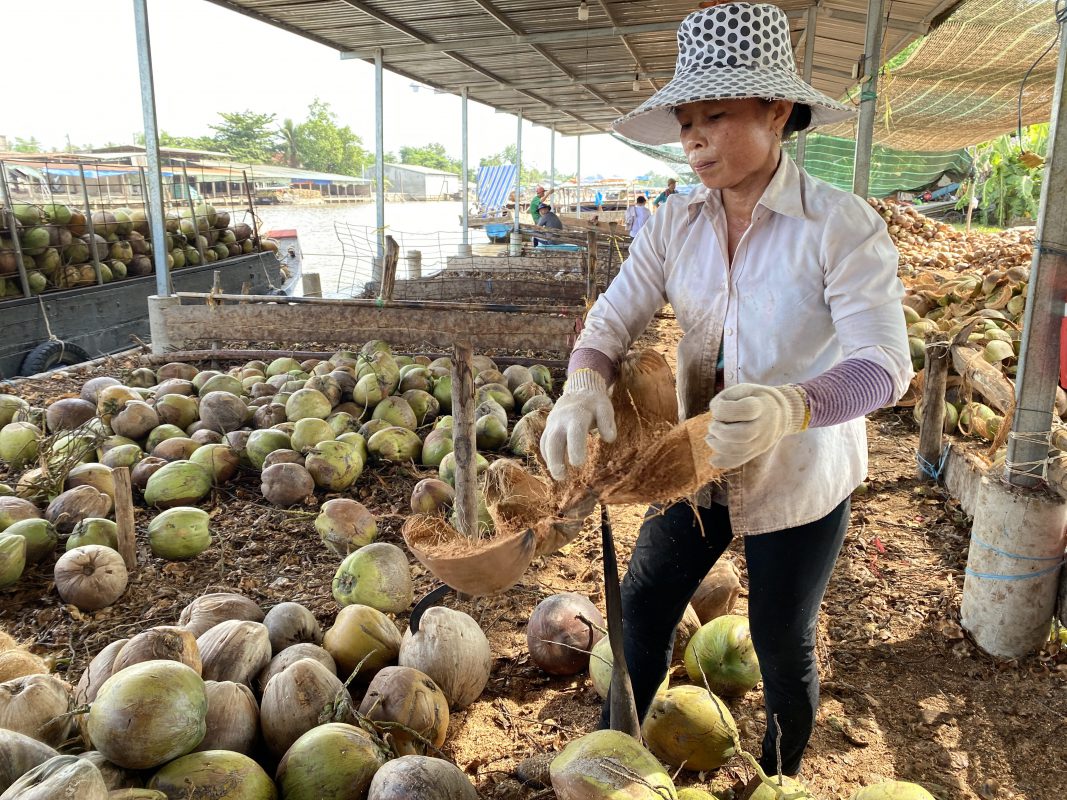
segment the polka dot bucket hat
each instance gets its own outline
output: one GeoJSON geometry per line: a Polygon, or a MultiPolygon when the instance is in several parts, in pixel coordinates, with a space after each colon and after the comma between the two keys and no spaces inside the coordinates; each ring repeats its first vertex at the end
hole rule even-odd
{"type": "Polygon", "coordinates": [[[614,131],[630,139],[647,144],[677,143],[680,138],[680,128],[671,111],[675,106],[704,100],[746,98],[784,99],[808,105],[812,113],[811,127],[838,122],[852,117],[852,110],[817,91],[798,76],[791,45],[788,19],[784,11],[775,5],[730,2],[692,13],[683,20],[677,34],[678,52],[675,75],[670,82],[636,109],[613,123],[614,131]]]}

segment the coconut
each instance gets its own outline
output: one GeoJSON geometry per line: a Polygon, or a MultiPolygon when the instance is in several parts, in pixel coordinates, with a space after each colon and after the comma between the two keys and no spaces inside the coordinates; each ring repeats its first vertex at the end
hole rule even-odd
{"type": "Polygon", "coordinates": [[[0,532],[4,531],[13,524],[21,520],[41,518],[41,514],[33,503],[20,497],[6,496],[0,496],[0,532]]]}
{"type": "Polygon", "coordinates": [[[753,647],[747,618],[736,615],[724,615],[705,624],[693,636],[686,649],[684,659],[686,670],[691,680],[698,685],[705,685],[716,694],[729,697],[741,696],[754,687],[761,679],[759,664],[753,647]]]}
{"type": "Polygon", "coordinates": [[[335,434],[329,423],[325,420],[313,417],[298,420],[295,424],[290,444],[291,448],[305,454],[320,443],[335,440],[335,434]]]}
{"type": "Polygon", "coordinates": [[[103,420],[105,424],[109,424],[113,416],[121,411],[127,402],[143,400],[141,396],[132,388],[121,385],[110,385],[99,389],[97,396],[96,413],[103,420]]]}
{"type": "Polygon", "coordinates": [[[346,433],[357,432],[361,424],[359,418],[347,412],[338,412],[334,411],[325,421],[330,429],[333,438],[337,438],[346,433]]]}
{"type": "Polygon", "coordinates": [[[207,699],[203,680],[193,669],[176,661],[160,660],[135,664],[113,675],[105,681],[91,707],[87,718],[86,729],[93,746],[112,762],[127,769],[151,769],[192,751],[204,737],[206,730],[207,699]]]}
{"type": "MultiPolygon", "coordinates": [[[[151,451],[151,455],[169,461],[188,461],[190,457],[200,446],[198,442],[191,438],[183,436],[181,437],[171,437],[159,442],[151,451]]],[[[194,423],[195,427],[201,423],[194,423]]]]}
{"type": "Polygon", "coordinates": [[[369,437],[367,444],[369,453],[380,460],[396,463],[414,462],[419,460],[423,443],[413,431],[406,428],[396,426],[383,428],[369,437]]]}
{"type": "MultiPolygon", "coordinates": [[[[255,429],[267,429],[286,421],[285,406],[279,403],[272,402],[268,401],[258,407],[253,414],[252,424],[255,429]]],[[[261,402],[258,400],[254,400],[253,403],[261,402]]]]}
{"type": "Polygon", "coordinates": [[[187,629],[174,626],[157,626],[137,634],[131,638],[116,656],[112,668],[114,674],[135,664],[156,660],[168,660],[180,662],[191,668],[199,675],[202,671],[202,664],[195,637],[187,629]]]}
{"type": "MultiPolygon", "coordinates": [[[[450,452],[443,457],[438,468],[439,476],[441,480],[454,488],[455,482],[455,477],[456,465],[454,452],[450,452]]],[[[476,474],[480,475],[488,469],[489,463],[480,453],[475,453],[476,474]]]]}
{"type": "Polygon", "coordinates": [[[432,387],[432,377],[428,369],[423,366],[415,364],[403,365],[399,371],[400,381],[398,388],[401,393],[413,389],[427,391],[432,387]]]}
{"type": "Polygon", "coordinates": [[[516,405],[523,408],[535,397],[547,397],[544,389],[533,381],[529,381],[518,386],[513,389],[513,394],[516,405]]]}
{"type": "Polygon", "coordinates": [[[489,399],[496,401],[505,411],[509,413],[515,409],[515,400],[513,396],[506,386],[496,383],[482,385],[477,391],[476,397],[479,404],[489,399]]]}
{"type": "MultiPolygon", "coordinates": [[[[25,471],[18,479],[14,491],[14,497],[27,502],[32,506],[36,518],[41,516],[35,504],[45,504],[57,496],[48,474],[44,469],[38,467],[25,471]]],[[[4,529],[6,511],[0,502],[0,530],[4,529]]],[[[2,495],[0,501],[13,496],[11,495],[2,495]]]]}
{"type": "Polygon", "coordinates": [[[57,591],[64,602],[72,604],[82,611],[94,611],[110,605],[118,599],[125,590],[128,582],[128,574],[122,558],[114,549],[98,545],[88,545],[68,551],[57,560],[54,569],[54,581],[57,591]]]}
{"type": "Polygon", "coordinates": [[[78,758],[89,762],[99,770],[104,781],[109,790],[109,800],[115,800],[116,796],[120,796],[133,800],[135,798],[127,794],[119,794],[141,785],[144,781],[133,771],[124,769],[112,763],[97,751],[91,750],[77,754],[78,758]]]}
{"type": "Polygon", "coordinates": [[[27,565],[35,564],[54,552],[58,542],[58,536],[53,525],[44,519],[27,519],[14,523],[5,530],[4,534],[20,536],[25,540],[25,561],[27,565]]]}
{"type": "Polygon", "coordinates": [[[451,708],[457,710],[465,708],[478,699],[488,682],[492,663],[490,647],[486,636],[475,620],[465,613],[443,607],[431,607],[425,612],[420,621],[418,632],[413,634],[410,629],[404,634],[399,654],[399,665],[419,670],[429,676],[441,688],[451,708]]]}
{"type": "MultiPolygon", "coordinates": [[[[131,469],[131,477],[133,469],[146,456],[138,444],[127,444],[114,447],[106,452],[101,459],[101,464],[109,469],[124,467],[131,469]]],[[[162,459],[157,459],[162,466],[162,459]]],[[[133,485],[137,485],[136,480],[133,485]]],[[[147,475],[144,480],[147,481],[147,475]]],[[[139,488],[143,489],[143,485],[139,488]]]]}
{"type": "Polygon", "coordinates": [[[161,424],[173,425],[183,431],[199,418],[198,405],[192,397],[182,394],[169,393],[157,398],[154,407],[159,417],[161,424]]]}
{"type": "Polygon", "coordinates": [[[347,605],[338,613],[333,626],[326,631],[323,640],[323,648],[334,658],[339,676],[345,678],[358,668],[358,678],[365,683],[380,670],[396,662],[401,644],[401,636],[394,623],[379,610],[363,605],[347,605]]]}
{"type": "Polygon", "coordinates": [[[294,742],[279,763],[276,775],[277,783],[285,800],[317,800],[365,797],[374,774],[386,762],[386,755],[368,734],[359,728],[345,723],[326,723],[310,730],[294,742]]]}
{"type": "Polygon", "coordinates": [[[207,428],[224,434],[237,429],[243,425],[248,409],[243,399],[235,393],[223,390],[216,390],[201,395],[199,410],[200,419],[207,428]]]}
{"type": "MultiPolygon", "coordinates": [[[[144,448],[147,452],[151,452],[163,442],[172,438],[188,439],[185,429],[176,425],[167,423],[160,425],[153,429],[145,439],[144,448]]],[[[195,421],[184,427],[191,429],[195,421]]]]}
{"type": "Polygon", "coordinates": [[[175,506],[158,515],[150,524],[148,530],[149,543],[154,555],[170,560],[181,560],[196,557],[212,544],[209,523],[210,518],[206,511],[193,507],[183,506],[175,506]]]}
{"type": "Polygon", "coordinates": [[[72,709],[72,687],[54,675],[30,674],[0,684],[0,728],[24,734],[54,747],[58,747],[66,741],[74,727],[74,719],[67,714],[72,709]]]}
{"type": "Polygon", "coordinates": [[[890,781],[861,788],[852,796],[852,800],[934,800],[934,796],[923,787],[914,783],[899,781],[890,781]]]}
{"type": "Polygon", "coordinates": [[[508,419],[507,412],[496,400],[491,397],[488,397],[478,402],[475,411],[475,416],[476,420],[488,415],[496,418],[500,423],[506,427],[508,419]]]}
{"type": "Polygon", "coordinates": [[[695,610],[691,604],[687,604],[686,609],[681,620],[676,627],[672,655],[672,664],[682,663],[686,647],[692,637],[701,626],[701,622],[695,610]]]}
{"type": "Polygon", "coordinates": [[[50,672],[49,665],[41,658],[21,648],[16,648],[0,652],[0,683],[35,674],[46,674],[50,672]]]}
{"type": "MultiPolygon", "coordinates": [[[[607,699],[612,680],[613,666],[613,654],[608,636],[603,636],[593,647],[590,653],[589,664],[589,673],[594,689],[601,698],[607,699]]],[[[669,686],[670,675],[668,671],[657,690],[657,694],[664,692],[669,686]]]]}
{"type": "Polygon", "coordinates": [[[201,445],[223,443],[224,439],[223,435],[215,431],[205,427],[199,427],[204,424],[201,420],[190,426],[189,430],[191,439],[201,445]]]}
{"type": "Polygon", "coordinates": [[[0,793],[5,792],[14,782],[37,766],[58,755],[55,749],[29,736],[15,731],[0,729],[0,793]]]}
{"type": "Polygon", "coordinates": [[[163,459],[152,456],[148,456],[140,459],[133,467],[131,471],[131,483],[143,494],[146,490],[148,482],[153,474],[169,463],[163,459]]]}
{"type": "Polygon", "coordinates": [[[395,545],[383,542],[373,542],[349,554],[337,569],[332,584],[333,596],[341,606],[360,604],[370,606],[386,613],[401,613],[409,608],[413,600],[413,586],[408,559],[404,551],[395,545]]]}
{"type": "Polygon", "coordinates": [[[407,800],[414,798],[421,800],[478,800],[479,795],[464,773],[455,765],[442,759],[417,755],[406,755],[388,762],[377,771],[370,785],[367,800],[407,800]]]}
{"type": "Polygon", "coordinates": [[[369,438],[379,431],[384,430],[390,427],[384,420],[374,420],[372,419],[361,425],[357,433],[363,437],[366,442],[369,438]]]}
{"type": "Polygon", "coordinates": [[[26,541],[22,536],[5,533],[0,533],[0,588],[5,588],[17,582],[22,575],[26,565],[26,541]]]}
{"type": "Polygon", "coordinates": [[[656,695],[642,724],[642,733],[650,751],[665,764],[694,771],[702,771],[716,769],[724,764],[736,753],[735,744],[738,732],[731,713],[722,701],[702,687],[686,685],[672,688],[656,695]]]}
{"type": "Polygon", "coordinates": [[[138,445],[135,441],[126,437],[113,434],[103,439],[96,448],[96,453],[98,458],[102,458],[107,455],[110,451],[118,447],[122,447],[132,445],[138,445]]]}
{"type": "Polygon", "coordinates": [[[351,699],[344,685],[336,675],[320,663],[312,659],[301,659],[270,679],[264,690],[260,708],[261,727],[266,745],[275,756],[282,756],[301,735],[325,721],[353,722],[351,699]]]}
{"type": "Polygon", "coordinates": [[[313,375],[306,383],[304,388],[317,391],[324,395],[330,403],[331,408],[337,405],[341,402],[342,392],[340,385],[331,375],[313,375]]]}
{"type": "Polygon", "coordinates": [[[267,455],[263,462],[263,468],[265,469],[275,464],[288,463],[297,464],[304,467],[305,461],[305,457],[296,451],[287,449],[273,451],[267,455]]]}
{"type": "Polygon", "coordinates": [[[502,423],[499,418],[490,414],[480,417],[477,421],[475,427],[477,446],[479,450],[496,450],[502,448],[508,441],[508,433],[506,421],[502,423]]]}
{"type": "Polygon", "coordinates": [[[67,490],[84,485],[88,485],[109,496],[114,504],[115,490],[114,475],[110,467],[98,463],[87,463],[78,465],[68,472],[64,486],[67,490]]]}
{"type": "Polygon", "coordinates": [[[207,371],[199,373],[193,382],[201,399],[201,404],[208,394],[219,391],[231,394],[239,397],[243,392],[243,387],[240,380],[230,375],[215,373],[211,373],[215,371],[207,371]],[[200,380],[201,376],[206,376],[205,380],[200,380]]]}
{"type": "Polygon", "coordinates": [[[432,394],[439,404],[440,409],[448,412],[452,412],[452,382],[450,373],[439,377],[435,380],[432,394]]]}
{"type": "Polygon", "coordinates": [[[676,797],[676,791],[672,780],[661,764],[633,737],[620,731],[598,730],[570,742],[551,763],[550,770],[552,788],[559,800],[591,800],[598,798],[617,800],[663,800],[676,797]]]}
{"type": "Polygon", "coordinates": [[[78,547],[91,544],[100,545],[116,550],[118,549],[118,539],[117,524],[111,520],[96,518],[86,518],[76,525],[67,539],[64,549],[68,551],[78,547]]]}
{"type": "Polygon", "coordinates": [[[325,420],[332,410],[332,405],[327,397],[319,391],[313,389],[301,388],[294,392],[285,403],[287,419],[294,422],[306,418],[319,418],[325,420]]]}
{"type": "Polygon", "coordinates": [[[39,446],[42,436],[40,429],[36,426],[28,422],[10,422],[0,430],[0,461],[6,461],[10,470],[19,470],[37,459],[39,446]]]}
{"type": "Polygon", "coordinates": [[[294,371],[300,371],[300,363],[295,359],[288,357],[280,357],[272,361],[268,366],[265,373],[267,377],[285,374],[294,371]]]}
{"type": "Polygon", "coordinates": [[[270,609],[264,617],[263,624],[267,627],[272,654],[276,655],[283,650],[297,643],[320,643],[323,637],[322,630],[316,618],[306,607],[294,602],[283,602],[270,609]]]}
{"type": "Polygon", "coordinates": [[[249,461],[255,469],[262,469],[267,455],[275,450],[286,449],[291,449],[291,443],[290,436],[280,430],[270,429],[252,431],[247,438],[246,450],[249,461]]]}
{"type": "Polygon", "coordinates": [[[54,432],[77,429],[96,415],[96,406],[88,401],[78,398],[64,398],[56,401],[47,407],[46,414],[46,421],[49,432],[54,432]]]}
{"type": "Polygon", "coordinates": [[[187,460],[178,460],[166,464],[149,476],[144,492],[144,499],[147,504],[163,509],[179,506],[187,506],[200,500],[210,492],[212,484],[212,477],[208,470],[200,465],[187,460]]]}
{"type": "Polygon", "coordinates": [[[438,468],[445,456],[453,452],[454,446],[451,429],[433,429],[426,437],[423,443],[421,454],[421,462],[423,466],[438,468]]]}
{"type": "Polygon", "coordinates": [[[115,661],[129,639],[118,639],[105,646],[90,662],[83,672],[75,690],[74,697],[77,704],[82,705],[92,703],[104,682],[111,676],[115,661]]]}
{"type": "Polygon", "coordinates": [[[381,419],[388,422],[390,426],[405,428],[412,431],[418,426],[418,420],[415,413],[408,402],[403,397],[391,396],[385,398],[376,405],[372,414],[372,419],[381,419]]]}
{"type": "Polygon", "coordinates": [[[315,522],[315,528],[328,548],[336,554],[344,556],[374,541],[378,532],[376,518],[360,502],[346,498],[335,498],[324,503],[315,522]]]}
{"type": "Polygon", "coordinates": [[[446,738],[449,719],[448,702],[441,690],[432,679],[418,670],[408,667],[394,666],[381,669],[371,682],[360,706],[360,714],[379,724],[380,729],[390,733],[395,751],[400,755],[424,754],[427,745],[437,748],[442,746],[446,738]]]}
{"type": "Polygon", "coordinates": [[[80,800],[108,800],[109,792],[100,771],[90,762],[71,755],[57,755],[34,767],[12,783],[0,797],[6,800],[52,800],[56,798],[76,798],[80,800]]]}
{"type": "Polygon", "coordinates": [[[22,399],[16,396],[8,394],[0,394],[0,426],[4,426],[13,421],[15,413],[21,409],[29,409],[29,403],[22,399]]]}
{"type": "MultiPolygon", "coordinates": [[[[787,776],[774,775],[767,778],[776,785],[787,795],[793,795],[799,797],[811,797],[806,787],[798,781],[787,776]]],[[[750,797],[749,800],[776,800],[780,796],[772,786],[762,783],[750,797]]],[[[914,800],[923,800],[922,795],[911,799],[914,800]]],[[[685,800],[680,793],[679,800],[685,800]]],[[[898,800],[905,800],[904,797],[898,800]]],[[[930,797],[925,800],[932,800],[930,797]]]]}
{"type": "Polygon", "coordinates": [[[532,660],[543,670],[555,675],[572,675],[586,669],[589,663],[589,651],[604,635],[604,617],[588,598],[574,593],[561,593],[544,599],[535,607],[527,625],[527,642],[532,660]]]}
{"type": "Polygon", "coordinates": [[[69,534],[79,522],[90,517],[105,518],[111,509],[111,498],[91,486],[83,485],[64,491],[49,504],[45,512],[45,518],[55,526],[57,531],[62,534],[69,534]]]}
{"type": "Polygon", "coordinates": [[[203,675],[206,680],[232,681],[251,685],[251,681],[267,666],[272,656],[268,630],[262,623],[243,620],[227,620],[219,623],[198,637],[197,642],[203,664],[203,675]]]}
{"type": "Polygon", "coordinates": [[[262,623],[265,614],[260,607],[250,599],[237,593],[209,593],[196,598],[183,609],[179,617],[179,624],[189,629],[194,635],[199,636],[218,624],[227,620],[244,620],[262,623]]]}
{"type": "Polygon", "coordinates": [[[244,754],[219,750],[210,750],[185,755],[164,766],[149,781],[148,788],[162,791],[169,798],[210,798],[214,800],[276,800],[277,790],[271,778],[256,761],[244,754]]]}
{"type": "MultiPolygon", "coordinates": [[[[167,395],[175,394],[185,396],[193,395],[196,391],[196,387],[192,383],[191,378],[175,377],[171,377],[164,380],[163,379],[154,387],[154,396],[158,400],[167,395]]],[[[195,377],[196,372],[195,367],[192,371],[192,376],[195,377]]],[[[162,368],[156,375],[161,377],[162,368]]],[[[184,367],[189,365],[177,365],[170,365],[184,367]]]]}
{"type": "Polygon", "coordinates": [[[719,559],[700,584],[691,600],[691,604],[702,624],[732,612],[740,593],[740,574],[736,565],[731,559],[724,557],[719,559]]]}
{"type": "MultiPolygon", "coordinates": [[[[202,445],[189,456],[190,461],[203,467],[210,475],[213,484],[217,486],[228,482],[236,475],[240,464],[240,458],[236,451],[227,444],[219,442],[202,445]]],[[[198,431],[198,435],[207,431],[198,431]]]]}
{"type": "Polygon", "coordinates": [[[261,476],[261,492],[268,501],[277,506],[290,506],[302,503],[314,494],[315,483],[310,473],[302,465],[291,463],[279,463],[264,469],[261,476]]]}
{"type": "Polygon", "coordinates": [[[301,659],[309,659],[317,661],[334,674],[338,674],[335,659],[321,646],[307,642],[299,642],[285,648],[272,658],[268,665],[257,677],[257,686],[261,694],[270,679],[301,659]]]}
{"type": "Polygon", "coordinates": [[[305,460],[305,467],[317,486],[332,492],[339,492],[348,488],[358,479],[363,469],[363,459],[355,445],[346,442],[332,441],[321,442],[309,451],[305,460]]]}
{"type": "Polygon", "coordinates": [[[257,742],[259,731],[259,708],[251,689],[243,684],[230,681],[205,681],[205,693],[207,701],[206,730],[205,736],[197,747],[196,751],[224,750],[246,754],[250,753],[257,742]]]}
{"type": "Polygon", "coordinates": [[[418,481],[413,490],[410,501],[410,507],[415,514],[435,514],[450,507],[454,502],[455,490],[445,482],[438,479],[429,478],[418,481]]]}

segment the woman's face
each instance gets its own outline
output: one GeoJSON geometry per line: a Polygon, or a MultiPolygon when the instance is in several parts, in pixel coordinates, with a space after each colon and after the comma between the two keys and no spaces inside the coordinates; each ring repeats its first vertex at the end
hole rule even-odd
{"type": "Polygon", "coordinates": [[[782,100],[769,102],[756,98],[699,101],[675,107],[674,113],[681,127],[681,144],[691,167],[706,187],[721,190],[727,189],[762,188],[773,173],[778,163],[780,146],[780,134],[789,116],[793,103],[782,100]]]}

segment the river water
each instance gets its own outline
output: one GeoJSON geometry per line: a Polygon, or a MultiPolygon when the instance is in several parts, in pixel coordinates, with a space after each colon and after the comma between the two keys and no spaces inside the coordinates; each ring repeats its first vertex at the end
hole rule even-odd
{"type": "MultiPolygon", "coordinates": [[[[374,202],[349,205],[325,206],[282,205],[257,207],[263,230],[295,228],[299,236],[304,272],[319,272],[324,294],[349,293],[371,279],[372,260],[377,255],[376,208],[374,202]]],[[[415,250],[420,254],[422,275],[427,275],[444,266],[446,257],[455,255],[462,240],[460,218],[463,204],[458,201],[386,202],[385,209],[386,232],[394,237],[401,247],[397,278],[407,277],[408,256],[415,250]]],[[[475,245],[489,244],[484,229],[470,229],[469,242],[475,245]]]]}

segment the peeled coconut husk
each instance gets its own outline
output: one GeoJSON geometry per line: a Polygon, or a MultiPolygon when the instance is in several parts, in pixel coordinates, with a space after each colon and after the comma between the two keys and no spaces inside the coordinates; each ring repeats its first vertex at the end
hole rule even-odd
{"type": "Polygon", "coordinates": [[[58,755],[57,751],[50,746],[22,733],[0,728],[0,793],[6,791],[10,785],[35,767],[58,755]]]}
{"type": "MultiPolygon", "coordinates": [[[[1,653],[14,649],[18,646],[18,642],[4,630],[0,629],[0,653],[1,653]]],[[[1,683],[3,679],[0,679],[1,683]]]]}
{"type": "Polygon", "coordinates": [[[206,732],[204,738],[197,747],[196,751],[225,750],[245,754],[250,753],[258,740],[260,716],[256,698],[248,686],[230,681],[205,681],[205,692],[207,699],[206,732]]]}
{"type": "Polygon", "coordinates": [[[689,641],[700,627],[702,622],[692,604],[688,604],[681,620],[675,630],[675,638],[672,653],[672,664],[681,663],[684,657],[684,653],[689,641]]]}
{"type": "MultiPolygon", "coordinates": [[[[87,761],[95,766],[99,771],[109,791],[113,791],[140,786],[142,780],[133,772],[125,769],[111,762],[100,752],[92,750],[77,755],[78,758],[87,761]]],[[[110,800],[112,796],[108,795],[110,800]]]]}
{"type": "Polygon", "coordinates": [[[19,732],[57,748],[66,741],[74,726],[73,718],[67,715],[72,705],[72,687],[57,677],[37,674],[25,676],[0,684],[0,728],[19,732]]]}
{"type": "Polygon", "coordinates": [[[439,749],[445,742],[449,721],[448,702],[441,690],[431,678],[416,669],[398,666],[382,669],[370,683],[359,709],[360,714],[375,722],[380,730],[391,735],[393,745],[398,755],[424,755],[428,745],[439,749]]]}
{"type": "Polygon", "coordinates": [[[730,614],[736,604],[741,589],[739,569],[731,559],[724,557],[719,559],[702,581],[691,600],[691,605],[702,625],[718,617],[730,614]]]}
{"type": "Polygon", "coordinates": [[[46,674],[50,671],[47,664],[43,659],[24,649],[18,647],[0,652],[0,683],[35,674],[46,674]]]}
{"type": "Polygon", "coordinates": [[[78,705],[89,704],[94,700],[102,684],[111,676],[115,660],[124,646],[130,640],[125,638],[111,642],[100,651],[90,662],[83,672],[75,690],[75,700],[78,705]]]}
{"type": "Polygon", "coordinates": [[[113,663],[112,675],[127,667],[140,662],[155,660],[171,660],[180,662],[190,667],[199,675],[202,671],[202,663],[195,637],[188,629],[174,626],[158,626],[133,636],[117,655],[113,663]]]}
{"type": "Polygon", "coordinates": [[[182,610],[179,619],[179,624],[189,629],[195,636],[199,636],[221,622],[232,619],[262,622],[264,618],[264,612],[255,602],[243,595],[232,593],[209,593],[195,599],[182,610]]]}
{"type": "Polygon", "coordinates": [[[270,679],[297,661],[305,658],[317,661],[337,675],[337,665],[332,655],[320,645],[305,642],[301,642],[287,647],[274,656],[257,678],[257,689],[262,693],[270,679]]]}
{"type": "Polygon", "coordinates": [[[267,627],[273,656],[292,645],[303,642],[319,644],[322,640],[322,629],[316,618],[306,607],[294,602],[283,602],[270,609],[264,617],[263,624],[267,627]]]}
{"type": "Polygon", "coordinates": [[[52,800],[56,798],[76,798],[80,800],[109,800],[108,789],[98,769],[90,762],[68,755],[57,755],[32,769],[15,781],[2,796],[6,800],[52,800]]]}
{"type": "Polygon", "coordinates": [[[410,800],[414,798],[421,800],[478,800],[478,793],[464,773],[455,765],[443,759],[428,756],[408,755],[389,761],[374,774],[366,800],[410,800]]]}
{"type": "Polygon", "coordinates": [[[433,607],[426,610],[421,619],[418,632],[413,634],[410,628],[405,633],[400,647],[399,664],[419,670],[434,680],[444,693],[452,709],[457,710],[465,708],[478,699],[488,682],[492,664],[490,645],[482,629],[474,619],[463,612],[442,607],[433,607]]]}
{"type": "Polygon", "coordinates": [[[354,719],[351,700],[347,690],[338,676],[314,659],[300,659],[270,679],[264,690],[260,708],[260,722],[265,744],[276,757],[282,756],[301,735],[326,721],[353,723],[354,719]]]}
{"type": "Polygon", "coordinates": [[[218,624],[196,639],[203,665],[203,676],[205,680],[232,681],[251,685],[252,680],[267,666],[272,656],[268,630],[262,623],[243,620],[228,620],[218,624]]]}

